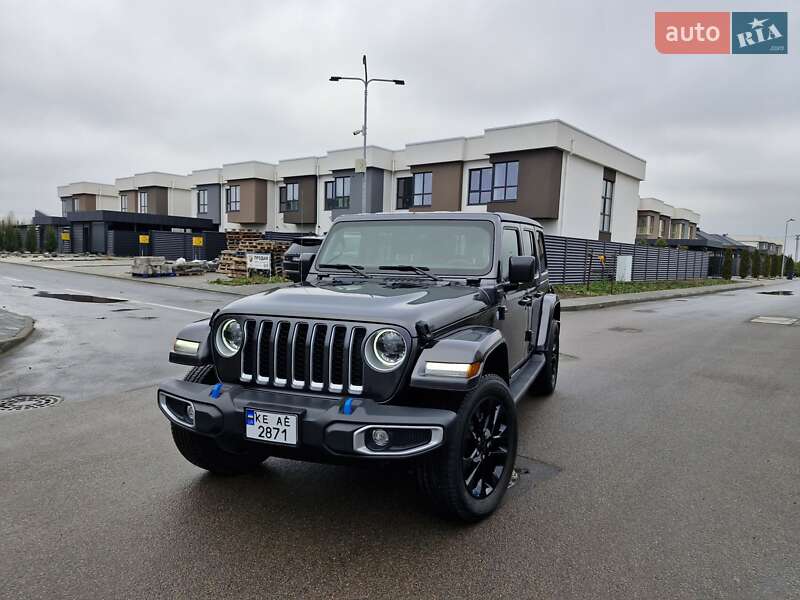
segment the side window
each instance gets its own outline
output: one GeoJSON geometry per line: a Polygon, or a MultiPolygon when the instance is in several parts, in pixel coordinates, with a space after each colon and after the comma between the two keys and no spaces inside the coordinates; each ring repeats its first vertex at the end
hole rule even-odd
{"type": "Polygon", "coordinates": [[[540,265],[540,272],[548,272],[547,264],[547,260],[543,234],[541,231],[537,231],[535,235],[536,248],[536,252],[540,265]]]}
{"type": "Polygon", "coordinates": [[[533,231],[526,229],[522,229],[522,256],[534,256],[533,249],[533,231]]]}
{"type": "Polygon", "coordinates": [[[520,255],[519,235],[517,230],[512,228],[504,228],[502,237],[501,264],[501,273],[502,279],[507,279],[508,275],[509,261],[510,257],[520,255]]]}

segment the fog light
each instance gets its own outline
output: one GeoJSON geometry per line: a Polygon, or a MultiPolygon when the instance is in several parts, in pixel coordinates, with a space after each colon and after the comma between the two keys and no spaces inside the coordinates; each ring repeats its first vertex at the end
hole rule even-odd
{"type": "Polygon", "coordinates": [[[186,407],[186,417],[190,424],[194,425],[195,419],[195,411],[194,406],[190,403],[188,403],[186,407]]]}
{"type": "Polygon", "coordinates": [[[383,447],[387,446],[390,442],[390,438],[388,432],[383,429],[372,429],[371,434],[372,440],[376,446],[383,447]]]}

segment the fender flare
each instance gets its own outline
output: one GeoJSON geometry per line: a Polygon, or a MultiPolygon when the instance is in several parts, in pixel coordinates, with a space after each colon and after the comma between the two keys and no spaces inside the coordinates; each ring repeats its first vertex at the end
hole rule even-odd
{"type": "Polygon", "coordinates": [[[551,325],[554,319],[554,315],[560,314],[560,300],[557,294],[553,293],[548,293],[543,296],[535,350],[536,353],[546,352],[549,341],[551,325]]]}
{"type": "Polygon", "coordinates": [[[174,346],[169,355],[169,361],[173,363],[191,366],[197,366],[211,364],[213,361],[211,353],[211,341],[210,337],[211,333],[210,319],[204,319],[190,324],[185,327],[176,335],[176,339],[180,339],[199,343],[199,348],[197,353],[193,355],[174,351],[174,346]]]}
{"type": "Polygon", "coordinates": [[[417,388],[456,391],[466,391],[474,388],[482,372],[485,360],[498,348],[506,344],[501,332],[494,328],[485,326],[468,326],[449,333],[443,337],[436,340],[421,352],[412,370],[410,385],[417,388]],[[463,364],[482,363],[477,375],[469,379],[445,376],[426,373],[425,366],[427,362],[459,363],[463,364]]]}

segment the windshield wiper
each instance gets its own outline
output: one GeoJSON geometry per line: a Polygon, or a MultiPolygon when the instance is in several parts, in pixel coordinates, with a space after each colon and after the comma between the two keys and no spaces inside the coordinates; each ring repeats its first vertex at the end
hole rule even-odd
{"type": "Polygon", "coordinates": [[[430,267],[421,267],[410,265],[384,265],[377,268],[380,270],[388,270],[401,271],[414,272],[429,278],[435,281],[442,281],[442,279],[428,272],[430,267]]]}
{"type": "Polygon", "coordinates": [[[334,269],[348,270],[360,276],[365,278],[369,278],[369,275],[362,270],[364,266],[358,265],[354,265],[343,263],[333,263],[331,264],[323,264],[317,265],[321,268],[334,269]]]}

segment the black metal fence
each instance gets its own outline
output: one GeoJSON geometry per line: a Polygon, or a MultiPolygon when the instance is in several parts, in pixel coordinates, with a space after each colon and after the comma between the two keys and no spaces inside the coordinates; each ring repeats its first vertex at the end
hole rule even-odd
{"type": "Polygon", "coordinates": [[[709,260],[706,252],[609,242],[554,236],[545,236],[548,267],[551,282],[555,284],[576,284],[615,276],[618,256],[632,256],[632,281],[642,281],[699,279],[708,277],[709,260]],[[600,255],[605,257],[605,266],[599,259],[600,255]]]}

